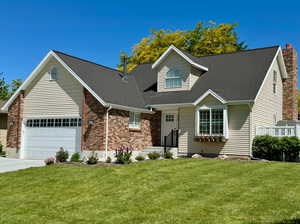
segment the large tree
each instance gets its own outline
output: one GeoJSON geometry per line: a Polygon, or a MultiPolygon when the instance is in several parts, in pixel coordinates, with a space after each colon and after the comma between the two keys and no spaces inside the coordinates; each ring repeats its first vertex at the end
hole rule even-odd
{"type": "Polygon", "coordinates": [[[3,73],[4,72],[0,73],[0,100],[5,100],[9,99],[20,86],[22,83],[22,79],[18,79],[12,80],[11,84],[7,83],[5,80],[5,78],[3,73]]]}
{"type": "MultiPolygon", "coordinates": [[[[243,41],[239,41],[237,33],[235,31],[237,24],[217,24],[214,22],[210,22],[207,24],[201,22],[196,25],[195,29],[182,31],[180,30],[176,31],[168,30],[152,30],[149,37],[145,37],[137,44],[132,48],[132,55],[128,56],[127,65],[128,70],[130,71],[137,65],[143,63],[153,62],[172,44],[179,48],[187,51],[193,55],[200,56],[232,52],[245,49],[247,47],[243,41]]],[[[123,66],[123,61],[124,53],[121,56],[121,64],[118,66],[121,70],[123,66]]]]}

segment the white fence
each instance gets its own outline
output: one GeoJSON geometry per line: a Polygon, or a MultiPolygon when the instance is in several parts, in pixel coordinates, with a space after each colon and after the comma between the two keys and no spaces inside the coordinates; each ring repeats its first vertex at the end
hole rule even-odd
{"type": "Polygon", "coordinates": [[[276,137],[292,136],[296,136],[300,138],[300,130],[298,126],[274,126],[272,127],[258,127],[256,130],[256,135],[268,135],[276,137]]]}

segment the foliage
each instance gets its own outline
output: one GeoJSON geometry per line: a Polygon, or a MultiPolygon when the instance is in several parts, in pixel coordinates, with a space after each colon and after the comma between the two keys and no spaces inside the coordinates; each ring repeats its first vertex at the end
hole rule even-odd
{"type": "Polygon", "coordinates": [[[80,162],[81,161],[80,158],[80,153],[77,152],[72,155],[70,160],[72,161],[70,162],[80,162]]]}
{"type": "Polygon", "coordinates": [[[148,158],[152,160],[156,160],[156,159],[160,158],[160,154],[156,152],[152,152],[148,154],[148,158]]]}
{"type": "Polygon", "coordinates": [[[3,152],[3,146],[4,145],[0,144],[0,153],[3,152]]]}
{"type": "Polygon", "coordinates": [[[52,158],[48,158],[44,160],[45,164],[48,165],[53,165],[55,162],[55,158],[51,157],[52,158]]]}
{"type": "Polygon", "coordinates": [[[253,156],[256,157],[264,159],[279,161],[283,160],[290,161],[295,161],[298,159],[300,150],[300,140],[296,137],[284,137],[280,138],[269,136],[256,136],[253,142],[253,156]]]}
{"type": "Polygon", "coordinates": [[[124,149],[126,148],[122,148],[117,150],[116,151],[116,163],[123,164],[130,164],[132,162],[131,159],[132,154],[132,150],[127,149],[129,148],[124,149]]]}
{"type": "Polygon", "coordinates": [[[4,72],[0,73],[0,100],[6,100],[10,98],[13,94],[19,87],[22,83],[22,79],[16,79],[11,82],[11,84],[7,83],[4,77],[3,73],[4,72]]]}
{"type": "Polygon", "coordinates": [[[140,161],[144,161],[145,159],[146,158],[141,155],[139,155],[135,157],[135,160],[140,161]]]}
{"type": "Polygon", "coordinates": [[[60,149],[56,154],[56,161],[59,162],[66,162],[69,156],[69,155],[68,151],[65,151],[62,146],[60,149]]]}
{"type": "Polygon", "coordinates": [[[93,165],[98,163],[98,158],[96,154],[96,153],[93,152],[88,158],[86,162],[88,163],[86,164],[93,165]]]}
{"type": "Polygon", "coordinates": [[[169,152],[165,152],[164,154],[164,158],[167,159],[173,159],[173,153],[168,151],[169,152]]]}
{"type": "Polygon", "coordinates": [[[298,102],[298,111],[300,114],[300,90],[298,90],[297,98],[298,102]]]}
{"type": "Polygon", "coordinates": [[[6,155],[6,152],[5,151],[1,151],[0,153],[0,157],[1,155],[2,157],[6,155]]]}
{"type": "Polygon", "coordinates": [[[108,156],[106,160],[106,163],[111,163],[112,161],[111,157],[108,156]]]}
{"type": "MultiPolygon", "coordinates": [[[[237,24],[217,24],[212,21],[207,24],[199,22],[194,29],[185,31],[179,30],[175,31],[169,30],[150,30],[150,36],[144,38],[132,48],[132,55],[128,57],[128,62],[127,67],[130,72],[137,64],[153,62],[160,57],[165,50],[172,44],[181,49],[186,51],[195,56],[201,56],[225,53],[246,49],[247,46],[243,42],[239,42],[237,34],[235,31],[237,24]]],[[[118,67],[123,70],[123,61],[124,53],[121,53],[120,59],[121,63],[118,67]]]]}

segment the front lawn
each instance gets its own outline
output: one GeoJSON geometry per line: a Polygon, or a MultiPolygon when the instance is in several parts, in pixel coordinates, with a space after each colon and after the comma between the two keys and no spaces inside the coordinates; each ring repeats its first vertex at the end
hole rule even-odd
{"type": "Polygon", "coordinates": [[[214,224],[251,223],[299,223],[295,220],[300,220],[300,164],[273,162],[246,162],[186,159],[173,160],[149,161],[118,167],[53,166],[29,169],[11,173],[0,174],[0,223],[11,224],[23,224],[104,223],[129,224],[138,223],[203,224],[210,223],[214,224]]]}

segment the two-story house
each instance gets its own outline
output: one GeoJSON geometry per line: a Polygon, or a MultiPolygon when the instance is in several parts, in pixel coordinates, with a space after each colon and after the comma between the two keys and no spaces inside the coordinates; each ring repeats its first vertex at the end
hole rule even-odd
{"type": "Polygon", "coordinates": [[[56,51],[50,51],[18,90],[5,105],[3,109],[8,109],[8,126],[7,151],[10,156],[29,159],[44,159],[53,155],[62,147],[71,153],[80,152],[87,154],[95,150],[103,161],[108,156],[113,156],[114,150],[124,146],[132,149],[136,154],[150,147],[172,146],[179,155],[190,155],[194,153],[211,154],[217,155],[221,154],[251,157],[251,144],[258,126],[271,126],[284,119],[297,119],[297,54],[290,44],[283,50],[278,46],[256,49],[224,54],[196,57],[173,46],[169,47],[156,62],[139,65],[129,74],[56,51]]]}

